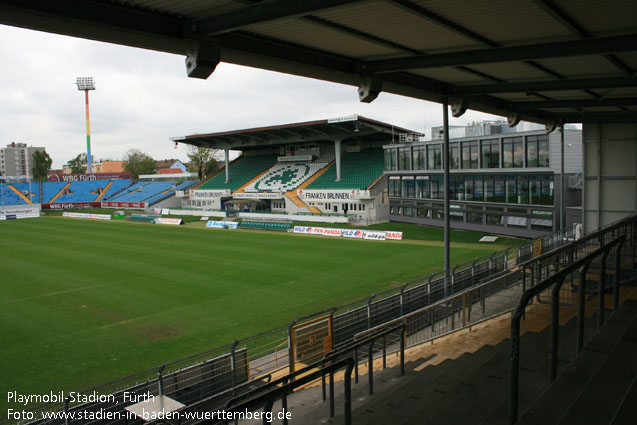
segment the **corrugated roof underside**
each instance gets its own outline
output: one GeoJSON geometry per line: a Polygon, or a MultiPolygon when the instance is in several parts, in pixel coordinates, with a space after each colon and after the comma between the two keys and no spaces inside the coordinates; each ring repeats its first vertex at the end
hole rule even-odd
{"type": "Polygon", "coordinates": [[[181,0],[177,1],[171,0],[131,0],[121,1],[117,2],[126,6],[131,6],[153,12],[157,12],[190,19],[198,19],[240,9],[247,7],[233,0],[218,0],[214,1],[204,0],[181,0]]]}

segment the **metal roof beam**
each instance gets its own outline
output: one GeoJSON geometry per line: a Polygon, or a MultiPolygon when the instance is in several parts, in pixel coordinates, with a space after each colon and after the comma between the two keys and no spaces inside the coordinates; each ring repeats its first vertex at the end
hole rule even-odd
{"type": "Polygon", "coordinates": [[[434,68],[463,65],[513,61],[521,61],[546,58],[601,54],[637,50],[637,34],[559,42],[475,50],[427,55],[372,61],[365,63],[367,71],[371,73],[380,72],[389,72],[413,69],[434,68]]]}
{"type": "Polygon", "coordinates": [[[552,91],[597,89],[608,88],[637,87],[637,78],[620,77],[614,78],[573,79],[563,80],[546,80],[519,82],[513,82],[497,84],[481,84],[458,86],[458,90],[464,94],[484,94],[509,93],[539,91],[552,91]]]}
{"type": "Polygon", "coordinates": [[[386,0],[387,3],[393,4],[421,18],[428,20],[464,37],[471,39],[481,44],[491,47],[499,47],[498,43],[491,40],[464,27],[431,11],[413,3],[407,0],[386,0]]]}
{"type": "Polygon", "coordinates": [[[207,18],[201,19],[191,22],[191,26],[193,30],[201,34],[211,35],[220,34],[233,31],[251,25],[284,18],[290,18],[304,16],[320,10],[362,1],[362,0],[267,0],[236,11],[229,12],[207,18]]]}
{"type": "Polygon", "coordinates": [[[555,115],[558,119],[565,123],[596,122],[602,122],[607,123],[611,122],[616,123],[634,123],[637,118],[637,111],[605,111],[603,112],[561,113],[555,115]]]}
{"type": "MultiPolygon", "coordinates": [[[[582,39],[586,39],[592,37],[592,34],[587,31],[566,13],[550,0],[533,0],[536,4],[554,19],[582,39]]],[[[625,63],[615,56],[610,54],[603,54],[605,59],[617,68],[631,75],[632,71],[625,63]]]]}
{"type": "Polygon", "coordinates": [[[565,27],[569,29],[573,33],[577,35],[582,38],[588,38],[592,35],[586,31],[567,14],[556,5],[550,0],[532,0],[537,5],[553,18],[565,27]]]}
{"type": "Polygon", "coordinates": [[[600,107],[610,107],[633,106],[637,106],[637,98],[633,97],[626,97],[622,98],[613,98],[600,100],[598,99],[575,99],[561,100],[539,101],[534,101],[516,102],[515,105],[518,110],[529,110],[548,108],[577,108],[600,107]]]}

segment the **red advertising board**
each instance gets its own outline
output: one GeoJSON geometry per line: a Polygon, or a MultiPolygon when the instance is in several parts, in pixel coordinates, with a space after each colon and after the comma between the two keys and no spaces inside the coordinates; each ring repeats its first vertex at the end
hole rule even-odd
{"type": "Polygon", "coordinates": [[[146,208],[146,203],[144,202],[101,202],[101,207],[104,208],[128,208],[141,209],[146,208]]]}
{"type": "Polygon", "coordinates": [[[91,181],[100,180],[123,179],[131,179],[131,173],[127,172],[123,172],[121,173],[102,173],[80,174],[59,174],[53,173],[48,175],[48,181],[65,181],[69,182],[78,181],[91,181]]]}
{"type": "Polygon", "coordinates": [[[51,204],[45,203],[41,204],[41,208],[45,210],[55,210],[74,209],[97,208],[101,207],[101,202],[75,202],[73,203],[55,203],[51,204]]]}

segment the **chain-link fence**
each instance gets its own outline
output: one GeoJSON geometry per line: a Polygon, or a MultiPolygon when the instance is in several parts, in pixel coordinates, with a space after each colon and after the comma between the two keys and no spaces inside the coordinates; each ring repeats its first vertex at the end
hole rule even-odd
{"type": "MultiPolygon", "coordinates": [[[[298,319],[288,326],[283,326],[246,338],[115,381],[81,392],[87,394],[114,395],[102,401],[77,405],[60,402],[43,405],[33,409],[35,413],[68,410],[121,412],[126,404],[123,399],[125,391],[129,396],[158,395],[162,393],[184,404],[189,405],[240,385],[269,376],[285,369],[293,370],[290,342],[291,326],[322,314],[332,315],[330,349],[351,342],[355,335],[367,330],[401,321],[405,322],[408,347],[480,322],[512,309],[526,289],[538,283],[556,270],[621,235],[626,235],[627,241],[622,249],[620,261],[633,265],[635,254],[635,235],[637,216],[632,216],[576,242],[572,231],[557,232],[529,242],[514,249],[510,248],[453,268],[446,277],[444,271],[355,302],[298,319]]],[[[600,267],[593,262],[588,272],[593,280],[600,267]]],[[[132,419],[126,418],[101,423],[135,423],[132,419]]],[[[38,423],[62,424],[62,420],[42,420],[38,423]]],[[[540,309],[546,300],[539,296],[535,303],[540,309]]],[[[616,259],[611,252],[607,264],[615,264],[616,259]]],[[[389,346],[385,343],[382,351],[396,349],[389,346]]]]}

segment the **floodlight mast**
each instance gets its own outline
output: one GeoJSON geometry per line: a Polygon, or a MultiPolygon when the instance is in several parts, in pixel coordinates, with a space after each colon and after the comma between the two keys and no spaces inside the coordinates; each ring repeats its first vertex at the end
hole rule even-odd
{"type": "Polygon", "coordinates": [[[90,126],[89,103],[89,97],[88,92],[91,90],[95,90],[95,84],[92,77],[77,77],[76,83],[78,90],[85,92],[86,123],[86,131],[87,153],[87,173],[92,173],[92,160],[90,140],[90,126]]]}

